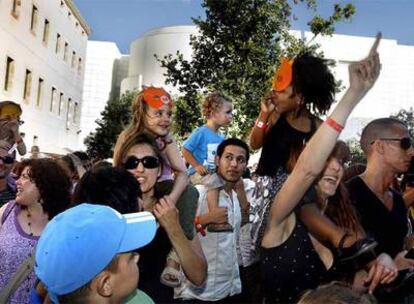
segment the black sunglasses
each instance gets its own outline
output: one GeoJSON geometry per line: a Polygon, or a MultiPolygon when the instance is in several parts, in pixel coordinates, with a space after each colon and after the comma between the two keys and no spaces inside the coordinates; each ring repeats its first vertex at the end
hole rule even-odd
{"type": "Polygon", "coordinates": [[[123,167],[128,170],[136,169],[140,162],[145,167],[143,168],[152,169],[159,167],[160,163],[159,159],[157,157],[153,156],[146,156],[142,158],[138,158],[134,156],[131,156],[127,158],[127,160],[123,163],[123,167]]]}
{"type": "Polygon", "coordinates": [[[405,137],[401,138],[378,138],[379,140],[390,141],[399,141],[401,149],[406,150],[410,149],[413,145],[413,142],[411,138],[409,137],[405,137]]]}
{"type": "Polygon", "coordinates": [[[14,157],[10,156],[5,156],[1,157],[0,155],[0,158],[3,162],[5,164],[10,164],[14,163],[14,157]]]}

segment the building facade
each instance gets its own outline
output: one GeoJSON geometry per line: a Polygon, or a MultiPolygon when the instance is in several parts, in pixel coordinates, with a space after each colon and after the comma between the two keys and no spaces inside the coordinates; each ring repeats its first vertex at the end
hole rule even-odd
{"type": "Polygon", "coordinates": [[[77,149],[80,130],[80,121],[82,102],[82,96],[87,40],[90,33],[90,28],[79,12],[72,0],[6,0],[0,2],[0,100],[9,100],[19,103],[23,109],[22,120],[26,122],[21,126],[20,130],[24,135],[24,139],[29,151],[32,145],[38,145],[41,152],[62,154],[66,151],[62,148],[77,149]]]}
{"type": "Polygon", "coordinates": [[[111,42],[95,41],[88,41],[86,56],[85,73],[82,102],[81,131],[79,135],[79,149],[85,149],[84,140],[90,133],[95,130],[97,126],[95,122],[99,118],[101,113],[104,109],[106,104],[111,97],[112,90],[118,93],[114,97],[119,97],[119,78],[126,77],[125,68],[120,67],[119,62],[122,62],[123,57],[115,43],[111,42]]]}

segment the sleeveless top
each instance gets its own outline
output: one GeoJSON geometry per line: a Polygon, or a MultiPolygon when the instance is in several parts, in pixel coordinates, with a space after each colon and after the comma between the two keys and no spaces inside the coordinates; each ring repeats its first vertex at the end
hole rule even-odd
{"type": "Polygon", "coordinates": [[[296,303],[304,291],[311,288],[315,288],[328,279],[328,271],[316,251],[308,234],[308,230],[297,216],[295,226],[291,234],[285,242],[275,247],[269,248],[261,247],[261,257],[260,261],[261,265],[263,287],[265,303],[296,303]]]}
{"type": "Polygon", "coordinates": [[[311,118],[311,130],[308,132],[302,132],[292,127],[288,122],[284,114],[282,114],[275,124],[270,129],[265,138],[256,172],[260,176],[274,176],[276,173],[279,167],[281,167],[286,170],[286,165],[290,157],[291,151],[294,151],[302,146],[304,142],[308,141],[315,132],[317,128],[315,118],[311,118]]]}
{"type": "MultiPolygon", "coordinates": [[[[10,200],[1,220],[2,224],[0,231],[0,290],[2,290],[7,284],[19,267],[33,250],[39,238],[38,236],[31,236],[24,232],[18,221],[17,217],[21,210],[21,206],[10,200]]],[[[36,279],[34,272],[32,272],[10,298],[8,303],[17,304],[28,303],[30,291],[34,286],[36,279]]]]}

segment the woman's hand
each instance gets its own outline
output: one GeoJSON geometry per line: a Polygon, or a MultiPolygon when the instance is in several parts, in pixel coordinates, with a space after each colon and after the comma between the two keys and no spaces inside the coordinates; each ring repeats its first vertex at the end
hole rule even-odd
{"type": "Polygon", "coordinates": [[[364,285],[369,285],[368,291],[371,295],[379,283],[380,284],[386,284],[390,283],[397,277],[398,273],[398,269],[396,265],[390,256],[384,253],[383,253],[378,256],[374,262],[370,267],[368,274],[364,281],[364,285]]]}
{"type": "Polygon", "coordinates": [[[175,206],[175,205],[168,196],[164,196],[166,197],[161,198],[158,203],[154,206],[153,211],[154,215],[158,220],[160,224],[167,232],[167,233],[172,232],[176,229],[181,229],[179,222],[178,215],[178,211],[175,206]]]}
{"type": "Polygon", "coordinates": [[[394,259],[394,261],[397,266],[399,270],[401,270],[409,268],[414,267],[414,260],[412,259],[405,258],[406,253],[407,255],[407,250],[403,250],[405,251],[401,251],[394,259]]]}
{"type": "Polygon", "coordinates": [[[349,65],[349,72],[350,90],[352,90],[361,98],[370,90],[377,80],[380,73],[381,66],[378,52],[377,51],[381,38],[381,33],[378,33],[375,41],[367,57],[361,61],[355,62],[349,65]]]}
{"type": "Polygon", "coordinates": [[[270,91],[262,98],[261,103],[261,112],[267,114],[269,114],[275,110],[275,106],[273,102],[273,93],[274,92],[270,91]]]}

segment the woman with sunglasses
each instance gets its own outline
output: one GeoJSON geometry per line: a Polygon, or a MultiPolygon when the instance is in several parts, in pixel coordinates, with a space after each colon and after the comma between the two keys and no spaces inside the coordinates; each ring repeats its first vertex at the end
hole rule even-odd
{"type": "Polygon", "coordinates": [[[146,211],[154,212],[159,221],[160,225],[153,241],[148,245],[140,250],[140,279],[139,288],[145,292],[157,303],[168,303],[173,301],[173,289],[168,287],[160,282],[160,276],[163,271],[166,258],[171,249],[175,249],[182,269],[189,281],[196,285],[200,285],[204,282],[206,275],[206,261],[197,235],[195,235],[191,241],[187,239],[179,222],[179,218],[189,216],[184,213],[189,211],[183,210],[177,214],[177,210],[169,198],[164,196],[159,187],[158,179],[162,171],[162,155],[155,144],[150,137],[142,134],[137,136],[132,140],[122,146],[120,166],[132,173],[140,185],[142,194],[140,201],[141,208],[146,211]]]}
{"type": "MultiPolygon", "coordinates": [[[[0,291],[7,285],[22,263],[32,254],[39,238],[48,221],[68,207],[70,203],[70,193],[71,185],[70,180],[63,169],[54,161],[50,159],[31,159],[22,161],[18,174],[16,199],[4,205],[0,210],[0,255],[1,259],[0,268],[0,291]]],[[[35,282],[35,276],[32,270],[14,293],[10,297],[8,303],[28,303],[29,293],[35,282]]]]}

